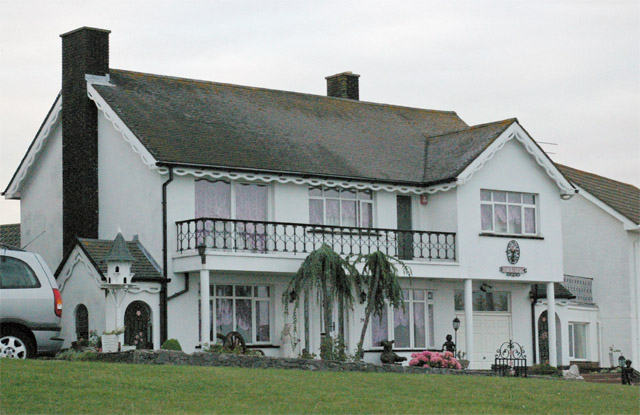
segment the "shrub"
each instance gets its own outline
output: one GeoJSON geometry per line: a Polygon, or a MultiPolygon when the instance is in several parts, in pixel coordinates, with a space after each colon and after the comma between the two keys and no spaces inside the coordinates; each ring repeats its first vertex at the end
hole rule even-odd
{"type": "Polygon", "coordinates": [[[447,351],[443,353],[435,352],[425,351],[423,352],[410,354],[412,359],[408,362],[410,366],[414,366],[430,368],[447,368],[460,370],[462,367],[459,361],[455,358],[451,352],[447,351]]]}
{"type": "Polygon", "coordinates": [[[75,361],[86,361],[95,360],[96,356],[96,353],[92,351],[79,352],[72,349],[67,349],[55,355],[54,360],[75,361]]]}
{"type": "Polygon", "coordinates": [[[161,345],[161,349],[166,350],[182,351],[181,345],[177,339],[168,339],[161,345]]]}
{"type": "Polygon", "coordinates": [[[529,374],[546,375],[558,375],[559,373],[558,369],[555,367],[548,364],[540,364],[538,365],[534,365],[529,368],[528,371],[529,374]]]}

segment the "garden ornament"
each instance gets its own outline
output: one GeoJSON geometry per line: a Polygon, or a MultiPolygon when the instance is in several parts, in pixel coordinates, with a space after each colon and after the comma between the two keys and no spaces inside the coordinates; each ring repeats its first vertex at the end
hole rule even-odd
{"type": "Polygon", "coordinates": [[[443,345],[442,347],[443,351],[448,351],[455,354],[456,348],[456,344],[452,341],[452,337],[449,333],[446,337],[446,341],[443,345]]]}
{"type": "Polygon", "coordinates": [[[405,361],[408,359],[406,357],[402,357],[393,352],[392,348],[394,341],[381,341],[380,343],[383,347],[383,352],[380,357],[381,362],[387,364],[396,364],[403,361],[405,361]]]}

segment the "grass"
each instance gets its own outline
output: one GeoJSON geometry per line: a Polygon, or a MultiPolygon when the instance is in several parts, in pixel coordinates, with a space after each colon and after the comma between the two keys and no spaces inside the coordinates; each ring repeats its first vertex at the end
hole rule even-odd
{"type": "Polygon", "coordinates": [[[23,361],[0,359],[0,414],[57,413],[64,414],[87,413],[108,414],[131,413],[139,414],[190,413],[549,413],[638,414],[640,410],[640,389],[636,387],[550,380],[436,375],[412,375],[377,373],[345,373],[178,366],[155,366],[114,364],[90,362],[44,361],[37,360],[23,361]]]}

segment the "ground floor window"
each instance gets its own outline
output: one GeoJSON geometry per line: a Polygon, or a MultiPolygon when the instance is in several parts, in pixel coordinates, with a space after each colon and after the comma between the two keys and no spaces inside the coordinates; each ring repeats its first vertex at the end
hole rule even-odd
{"type": "MultiPolygon", "coordinates": [[[[507,291],[473,291],[473,312],[510,312],[510,293],[507,291]]],[[[464,292],[461,290],[456,290],[454,294],[455,311],[464,311],[464,292]]]]}
{"type": "Polygon", "coordinates": [[[405,307],[394,309],[387,307],[381,315],[373,315],[371,325],[371,347],[380,347],[380,342],[386,340],[395,340],[394,347],[399,348],[411,348],[422,349],[434,346],[434,321],[433,292],[425,290],[403,290],[405,307]]]}
{"type": "Polygon", "coordinates": [[[569,323],[568,327],[569,329],[569,354],[570,358],[577,359],[587,359],[587,324],[583,323],[569,323]]]}
{"type": "Polygon", "coordinates": [[[87,307],[83,304],[79,304],[76,309],[75,315],[76,323],[76,335],[77,341],[82,341],[80,340],[88,341],[89,334],[88,311],[87,307]]]}
{"type": "Polygon", "coordinates": [[[263,285],[245,285],[217,284],[210,287],[211,302],[210,303],[212,331],[211,336],[213,341],[216,337],[215,333],[219,333],[225,335],[232,331],[237,331],[242,335],[247,344],[271,342],[271,287],[263,285]]]}

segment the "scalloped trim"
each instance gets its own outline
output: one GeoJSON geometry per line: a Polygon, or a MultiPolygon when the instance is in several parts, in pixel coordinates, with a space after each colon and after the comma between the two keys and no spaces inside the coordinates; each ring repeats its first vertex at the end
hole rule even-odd
{"type": "Polygon", "coordinates": [[[93,278],[95,283],[99,288],[101,285],[101,279],[90,260],[86,256],[82,250],[77,247],[75,247],[76,252],[70,266],[68,260],[65,266],[67,271],[63,274],[57,280],[60,292],[63,292],[65,286],[67,282],[73,273],[75,268],[78,263],[82,263],[93,278]]]}
{"type": "Polygon", "coordinates": [[[149,169],[157,169],[156,160],[133,133],[94,88],[92,82],[87,82],[87,95],[96,105],[99,111],[101,111],[107,120],[111,122],[115,130],[120,133],[125,142],[129,144],[134,152],[136,154],[140,157],[143,163],[149,167],[149,169]]]}
{"type": "MultiPolygon", "coordinates": [[[[408,194],[432,194],[438,191],[447,191],[457,186],[455,182],[434,186],[426,188],[422,187],[394,185],[349,181],[312,178],[304,178],[296,176],[287,176],[252,173],[230,172],[215,170],[208,170],[189,168],[173,168],[173,172],[179,176],[183,176],[190,175],[199,178],[206,177],[214,179],[240,180],[252,182],[257,182],[270,183],[275,182],[284,184],[291,183],[299,185],[322,186],[330,187],[351,188],[362,190],[382,191],[403,193],[408,194]]],[[[168,174],[169,168],[163,167],[158,169],[159,174],[168,174]]]]}
{"type": "Polygon", "coordinates": [[[534,159],[538,165],[542,167],[545,172],[557,185],[563,194],[574,196],[575,190],[570,184],[557,170],[557,169],[537,146],[532,139],[522,129],[518,124],[514,124],[514,126],[510,127],[480,156],[464,171],[459,176],[457,183],[462,185],[470,180],[476,172],[480,170],[485,165],[487,161],[491,160],[496,153],[503,148],[506,143],[514,138],[518,140],[523,145],[526,150],[534,159]]]}
{"type": "Polygon", "coordinates": [[[33,164],[44,147],[44,144],[52,132],[59,118],[62,107],[62,97],[60,96],[57,100],[50,115],[46,121],[42,129],[36,138],[32,148],[28,152],[25,159],[5,195],[6,198],[19,198],[20,196],[19,189],[30,170],[33,164]]]}

